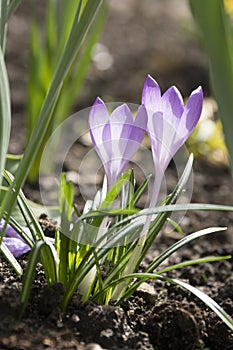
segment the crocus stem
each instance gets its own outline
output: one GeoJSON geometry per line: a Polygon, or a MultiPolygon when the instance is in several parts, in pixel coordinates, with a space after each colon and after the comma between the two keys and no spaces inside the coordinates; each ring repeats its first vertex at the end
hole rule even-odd
{"type": "MultiPolygon", "coordinates": [[[[147,216],[147,217],[141,233],[141,236],[127,264],[127,265],[122,274],[122,277],[129,274],[133,273],[135,271],[142,260],[143,259],[142,252],[144,246],[150,226],[152,217],[152,215],[147,216]]],[[[161,171],[157,171],[155,175],[155,177],[152,191],[152,195],[150,204],[150,208],[152,208],[156,206],[160,190],[163,177],[163,172],[161,171]]],[[[117,286],[112,296],[113,301],[114,300],[118,300],[123,294],[128,285],[128,281],[124,281],[117,286]]]]}
{"type": "Polygon", "coordinates": [[[149,207],[151,208],[155,207],[157,203],[160,190],[163,178],[164,172],[160,169],[156,171],[154,181],[152,192],[151,200],[150,205],[149,207]]]}

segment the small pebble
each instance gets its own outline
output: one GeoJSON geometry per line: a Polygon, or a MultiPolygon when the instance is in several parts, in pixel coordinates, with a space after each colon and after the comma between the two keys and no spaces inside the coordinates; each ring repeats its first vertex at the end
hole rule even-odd
{"type": "Polygon", "coordinates": [[[137,293],[145,300],[152,303],[155,302],[156,298],[157,298],[157,294],[154,287],[151,285],[145,282],[143,282],[137,289],[137,293]]]}
{"type": "Polygon", "coordinates": [[[112,329],[104,329],[106,330],[102,330],[100,334],[101,337],[105,337],[108,338],[113,336],[113,334],[114,334],[112,329]]]}
{"type": "Polygon", "coordinates": [[[80,319],[78,315],[77,314],[73,314],[70,319],[72,322],[77,323],[81,320],[80,319]]]}
{"type": "Polygon", "coordinates": [[[100,344],[95,343],[90,343],[86,345],[85,350],[106,350],[99,345],[100,344]]]}

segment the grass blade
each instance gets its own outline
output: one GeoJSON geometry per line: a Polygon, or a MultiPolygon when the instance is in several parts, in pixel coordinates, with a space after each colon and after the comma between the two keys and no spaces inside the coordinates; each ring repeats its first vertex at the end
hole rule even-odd
{"type": "MultiPolygon", "coordinates": [[[[54,107],[63,82],[73,60],[77,52],[99,6],[102,0],[94,0],[87,3],[87,4],[79,21],[79,12],[77,12],[76,17],[71,32],[56,70],[50,87],[39,116],[37,124],[31,137],[23,158],[16,173],[14,182],[11,187],[11,191],[8,192],[5,198],[2,208],[4,208],[10,217],[12,208],[15,202],[20,189],[27,176],[33,162],[42,143],[50,122],[52,111],[54,107]]],[[[2,213],[0,212],[0,218],[2,213]]]]}
{"type": "MultiPolygon", "coordinates": [[[[56,271],[54,255],[53,257],[53,251],[49,245],[45,242],[40,240],[36,242],[34,246],[29,255],[28,262],[23,278],[22,288],[21,295],[21,302],[22,306],[20,315],[22,316],[27,305],[35,275],[36,267],[42,253],[42,250],[47,250],[43,254],[49,257],[48,262],[50,261],[50,270],[52,270],[56,271]]],[[[54,275],[52,283],[56,281],[56,277],[54,275]]],[[[44,266],[46,273],[46,267],[48,267],[49,266],[44,266]]],[[[50,275],[51,277],[51,272],[50,275]]]]}
{"type": "Polygon", "coordinates": [[[158,271],[155,272],[158,274],[163,274],[173,270],[178,269],[185,267],[191,266],[199,264],[207,263],[219,261],[231,259],[231,256],[229,255],[227,256],[219,256],[215,257],[215,256],[206,257],[198,259],[186,261],[181,263],[169,266],[168,267],[158,271]]]}
{"type": "Polygon", "coordinates": [[[116,223],[114,227],[120,226],[141,216],[144,216],[156,214],[177,211],[222,211],[233,212],[233,206],[217,204],[212,204],[204,203],[206,204],[198,203],[191,203],[187,204],[173,204],[154,208],[150,209],[144,209],[140,211],[137,209],[107,209],[92,211],[83,215],[78,219],[83,220],[94,218],[103,217],[107,215],[110,217],[121,215],[129,215],[123,219],[117,223],[116,223]]]}
{"type": "MultiPolygon", "coordinates": [[[[45,237],[41,227],[32,211],[30,206],[27,200],[22,191],[23,190],[20,190],[17,199],[19,208],[24,219],[27,225],[30,230],[35,241],[40,240],[45,241],[45,237]]],[[[4,177],[8,183],[9,184],[11,185],[13,183],[14,179],[12,175],[9,172],[5,171],[4,173],[4,177]]]]}
{"type": "Polygon", "coordinates": [[[10,18],[13,14],[21,2],[23,0],[11,0],[10,4],[8,5],[6,17],[7,21],[8,22],[10,18]]]}
{"type": "Polygon", "coordinates": [[[8,79],[6,68],[2,51],[0,48],[0,187],[2,183],[2,173],[5,166],[7,151],[9,142],[11,123],[11,114],[10,99],[10,95],[8,79]]]}
{"type": "MultiPolygon", "coordinates": [[[[212,227],[195,232],[181,239],[174,244],[159,255],[159,257],[154,260],[146,269],[145,272],[147,273],[151,273],[163,262],[176,251],[181,248],[185,245],[193,240],[211,233],[222,231],[226,230],[226,228],[218,227],[212,227]]],[[[124,294],[122,294],[120,301],[128,297],[133,294],[133,293],[138,287],[141,283],[141,281],[133,283],[127,290],[126,290],[124,294]]]]}
{"type": "Polygon", "coordinates": [[[221,308],[219,304],[217,304],[214,300],[204,293],[198,289],[192,286],[185,282],[176,279],[172,279],[169,281],[182,287],[190,292],[200,299],[203,302],[218,315],[221,320],[233,331],[233,321],[231,317],[221,308]]]}
{"type": "Polygon", "coordinates": [[[70,74],[68,78],[65,82],[56,108],[55,119],[55,128],[71,111],[75,100],[76,100],[82,86],[83,81],[91,60],[91,56],[92,50],[99,37],[104,24],[107,13],[108,7],[108,3],[104,1],[101,6],[97,15],[95,21],[85,42],[85,46],[81,53],[79,51],[79,57],[77,57],[78,64],[72,65],[70,74]]]}
{"type": "Polygon", "coordinates": [[[6,29],[7,31],[7,13],[9,0],[0,1],[0,44],[3,54],[5,50],[6,29]]]}
{"type": "Polygon", "coordinates": [[[11,265],[14,269],[15,271],[18,275],[22,275],[23,274],[23,270],[22,268],[11,252],[9,250],[6,245],[5,245],[3,241],[2,241],[0,245],[0,250],[3,255],[11,265]]]}
{"type": "Polygon", "coordinates": [[[146,272],[151,272],[155,269],[164,261],[175,252],[182,247],[192,241],[200,237],[213,233],[226,230],[226,228],[220,227],[210,227],[212,228],[207,228],[193,233],[186,236],[175,243],[170,247],[167,249],[147,267],[146,272]]]}
{"type": "Polygon", "coordinates": [[[126,280],[131,280],[136,278],[141,280],[140,284],[141,282],[145,280],[152,279],[156,279],[175,284],[187,290],[193,294],[197,297],[216,313],[223,322],[232,330],[233,330],[233,321],[231,317],[211,298],[207,295],[198,289],[192,286],[185,282],[181,281],[177,279],[168,278],[157,274],[149,273],[133,273],[135,274],[130,274],[123,277],[116,281],[114,281],[105,288],[109,288],[118,284],[126,280]]]}
{"type": "Polygon", "coordinates": [[[233,120],[232,116],[233,106],[233,49],[233,43],[232,30],[230,20],[224,11],[224,6],[223,1],[215,0],[190,0],[190,3],[193,15],[200,28],[209,62],[210,75],[214,94],[218,104],[219,111],[218,113],[222,121],[225,137],[226,144],[231,158],[231,169],[233,175],[233,149],[232,126],[233,120]]]}

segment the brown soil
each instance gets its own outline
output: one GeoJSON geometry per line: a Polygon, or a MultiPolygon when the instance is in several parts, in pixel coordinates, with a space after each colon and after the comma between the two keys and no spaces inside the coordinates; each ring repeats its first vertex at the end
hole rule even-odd
{"type": "MultiPolygon", "coordinates": [[[[17,350],[41,349],[72,350],[130,349],[134,350],[153,349],[159,350],[176,349],[193,350],[198,349],[233,350],[233,336],[231,331],[220,321],[218,317],[196,298],[177,287],[163,282],[150,281],[156,292],[154,297],[139,291],[131,298],[119,307],[97,305],[91,302],[83,305],[78,295],[74,297],[66,313],[61,311],[59,305],[63,290],[60,284],[54,285],[51,289],[47,288],[42,268],[38,267],[30,301],[23,318],[19,319],[19,297],[22,281],[2,258],[0,258],[0,350],[17,350]]],[[[123,2],[113,2],[106,29],[101,41],[114,57],[114,65],[107,71],[100,71],[93,65],[85,82],[84,93],[77,102],[78,108],[89,106],[98,94],[108,100],[126,100],[132,102],[139,102],[139,95],[147,72],[156,77],[164,89],[175,82],[185,96],[200,83],[204,86],[205,95],[209,95],[206,61],[196,41],[185,28],[190,21],[190,16],[187,12],[186,1],[169,1],[167,6],[162,0],[132,1],[128,0],[123,2]],[[140,41],[135,39],[140,34],[140,41]]],[[[27,53],[28,21],[30,14],[30,1],[23,1],[16,16],[12,19],[9,29],[9,41],[7,56],[11,82],[14,117],[10,151],[17,153],[22,151],[24,139],[23,117],[25,104],[25,91],[22,87],[25,83],[25,76],[27,69],[27,53]],[[17,45],[19,41],[21,46],[20,55],[17,45]]],[[[209,212],[193,212],[187,214],[182,224],[183,232],[188,233],[210,226],[228,226],[227,232],[214,234],[191,243],[169,259],[165,264],[174,264],[188,259],[214,255],[225,255],[232,254],[233,215],[228,213],[209,212]]],[[[171,272],[170,276],[180,278],[199,288],[212,297],[233,317],[233,266],[232,259],[227,261],[205,264],[171,272]]],[[[223,166],[214,166],[206,162],[196,161],[194,168],[194,185],[193,202],[232,204],[232,180],[227,168],[223,166]]],[[[141,267],[142,268],[177,239],[176,235],[168,233],[164,230],[150,251],[141,267]]],[[[44,218],[40,221],[45,232],[51,234],[53,226],[44,218]]],[[[38,192],[36,187],[27,187],[27,194],[32,199],[37,198],[38,192]]],[[[171,167],[168,172],[169,183],[174,184],[173,171],[171,167]]],[[[19,259],[23,267],[27,265],[27,255],[19,259]]]]}
{"type": "MultiPolygon", "coordinates": [[[[148,282],[155,288],[156,294],[152,296],[146,292],[138,291],[130,300],[126,301],[119,307],[97,305],[91,302],[83,305],[78,295],[74,296],[71,305],[66,313],[61,311],[59,305],[63,289],[60,284],[54,285],[50,290],[46,286],[43,272],[39,265],[29,305],[23,318],[18,320],[19,308],[19,295],[21,287],[21,279],[17,277],[5,261],[0,260],[0,307],[2,319],[0,329],[0,349],[58,349],[139,349],[183,349],[187,350],[204,349],[218,350],[222,348],[229,350],[233,348],[233,337],[231,331],[220,321],[218,317],[199,300],[193,296],[177,287],[160,281],[152,281],[148,282]]],[[[232,241],[233,215],[228,213],[209,213],[197,212],[187,214],[184,227],[186,233],[206,227],[226,224],[229,228],[227,232],[214,234],[207,238],[202,238],[190,244],[171,257],[165,264],[174,264],[188,259],[213,255],[227,255],[232,253],[232,241]]],[[[204,264],[171,272],[169,276],[182,279],[199,288],[215,299],[229,314],[233,316],[233,270],[232,260],[204,264]]],[[[232,193],[232,181],[227,169],[212,166],[207,163],[196,162],[194,201],[226,202],[223,190],[227,193],[232,193]],[[205,168],[205,176],[201,175],[205,168]],[[214,184],[212,175],[214,171],[214,184]]],[[[155,243],[142,265],[142,269],[160,252],[176,241],[176,236],[164,232],[155,243]]],[[[43,217],[40,221],[44,229],[51,234],[52,224],[43,217]]],[[[27,255],[19,260],[24,267],[27,263],[27,255]]],[[[170,175],[172,181],[172,169],[170,175]]]]}

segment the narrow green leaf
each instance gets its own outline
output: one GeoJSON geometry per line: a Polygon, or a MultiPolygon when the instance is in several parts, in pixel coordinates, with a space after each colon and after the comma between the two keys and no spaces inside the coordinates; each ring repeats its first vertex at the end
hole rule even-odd
{"type": "MultiPolygon", "coordinates": [[[[45,237],[41,227],[38,222],[32,211],[30,206],[25,196],[22,191],[23,190],[20,190],[17,199],[18,205],[22,215],[27,225],[30,230],[35,241],[40,240],[45,241],[45,237]]],[[[4,173],[4,177],[6,180],[10,185],[14,182],[14,178],[9,172],[5,171],[4,173]]],[[[7,212],[6,214],[6,219],[9,214],[7,212]]]]}
{"type": "Polygon", "coordinates": [[[100,207],[100,211],[103,210],[107,209],[105,208],[110,208],[117,197],[121,191],[124,185],[130,180],[131,172],[126,172],[119,178],[108,192],[105,199],[102,203],[100,207]]]}
{"type": "Polygon", "coordinates": [[[135,207],[137,204],[142,195],[148,186],[149,184],[150,178],[151,180],[152,175],[149,175],[139,187],[137,190],[134,195],[134,199],[132,207],[135,207]]]}
{"type": "Polygon", "coordinates": [[[232,116],[233,106],[233,47],[232,24],[224,11],[224,2],[219,0],[190,0],[190,3],[193,15],[198,24],[201,31],[205,47],[209,62],[210,74],[213,91],[218,104],[219,109],[218,114],[222,121],[225,137],[226,144],[231,158],[231,163],[232,175],[233,173],[233,149],[232,126],[233,120],[232,116]]]}
{"type": "Polygon", "coordinates": [[[31,235],[30,234],[29,235],[27,230],[25,230],[25,227],[20,225],[20,223],[16,219],[15,217],[11,217],[9,221],[9,223],[14,229],[21,237],[25,242],[25,243],[29,245],[30,249],[31,248],[34,246],[34,242],[31,235]]]}
{"type": "MultiPolygon", "coordinates": [[[[224,231],[226,228],[219,227],[211,227],[213,228],[209,228],[195,232],[181,239],[174,244],[159,255],[159,257],[154,260],[146,269],[145,273],[150,273],[152,272],[158,267],[170,256],[179,249],[183,247],[185,245],[193,240],[206,235],[209,234],[220,231],[224,231]]],[[[132,284],[122,295],[120,300],[127,298],[137,289],[141,282],[140,281],[132,284]]]]}
{"type": "Polygon", "coordinates": [[[168,223],[172,226],[173,226],[173,227],[182,237],[184,234],[184,233],[182,229],[179,224],[178,225],[175,221],[168,217],[167,220],[168,223]]]}
{"type": "MultiPolygon", "coordinates": [[[[21,187],[28,174],[30,168],[42,143],[44,135],[45,135],[50,122],[50,119],[58,97],[63,81],[77,52],[88,29],[101,2],[101,0],[94,0],[87,3],[87,4],[79,21],[79,13],[76,14],[77,17],[73,24],[73,26],[62,55],[54,75],[51,85],[47,94],[38,119],[38,122],[32,135],[29,143],[27,147],[22,161],[20,164],[15,176],[15,180],[11,187],[11,192],[7,194],[3,204],[4,209],[8,212],[10,217],[12,208],[21,187]]],[[[0,218],[2,214],[0,211],[0,218]]]]}
{"type": "Polygon", "coordinates": [[[4,53],[5,49],[6,29],[7,31],[7,12],[8,8],[9,0],[3,0],[5,1],[0,1],[0,44],[2,52],[4,53]]]}
{"type": "Polygon", "coordinates": [[[3,255],[11,265],[14,269],[15,271],[18,275],[22,275],[23,271],[23,270],[21,266],[10,251],[9,250],[6,245],[5,245],[3,241],[2,241],[0,245],[0,250],[3,255]]]}
{"type": "MultiPolygon", "coordinates": [[[[8,5],[6,17],[7,22],[8,22],[10,18],[13,14],[21,2],[23,0],[11,0],[9,5],[8,5]]],[[[4,0],[3,1],[4,3],[4,0]]]]}
{"type": "Polygon", "coordinates": [[[207,295],[198,289],[192,286],[185,282],[175,279],[164,277],[157,274],[147,273],[133,273],[135,274],[130,274],[118,279],[118,280],[112,282],[106,289],[116,285],[126,280],[132,280],[136,278],[139,279],[139,277],[142,281],[150,279],[156,279],[168,282],[169,283],[175,284],[187,290],[193,294],[197,297],[215,312],[230,329],[233,330],[233,321],[231,317],[211,298],[207,295]]]}
{"type": "Polygon", "coordinates": [[[42,241],[37,241],[34,246],[30,253],[29,252],[28,263],[26,269],[23,276],[22,287],[20,299],[22,304],[21,313],[21,317],[27,305],[31,290],[32,285],[34,280],[35,273],[37,264],[39,260],[41,248],[46,243],[42,241]]]}
{"type": "Polygon", "coordinates": [[[141,216],[144,216],[156,214],[169,212],[184,211],[224,211],[233,212],[233,206],[224,205],[218,204],[214,204],[191,203],[187,204],[175,204],[157,207],[150,209],[144,209],[140,211],[137,209],[107,209],[92,211],[83,215],[78,219],[83,220],[101,217],[108,216],[112,217],[120,215],[129,215],[123,219],[119,222],[115,224],[115,227],[120,226],[132,220],[137,219],[141,216]]]}
{"type": "Polygon", "coordinates": [[[10,173],[14,175],[16,172],[18,168],[19,164],[22,159],[23,155],[19,155],[7,154],[6,157],[6,162],[5,166],[6,170],[10,172],[10,173]]]}
{"type": "Polygon", "coordinates": [[[156,271],[156,274],[163,274],[173,270],[195,265],[200,264],[213,262],[220,261],[224,260],[231,259],[231,256],[229,255],[227,256],[219,256],[215,257],[215,256],[201,258],[199,259],[191,260],[179,263],[180,264],[171,265],[163,269],[156,271]]]}
{"type": "MultiPolygon", "coordinates": [[[[203,302],[216,313],[223,322],[233,331],[233,321],[231,317],[221,308],[219,304],[217,304],[214,300],[204,293],[198,289],[192,286],[185,282],[175,279],[171,279],[170,281],[182,287],[190,292],[200,299],[203,302]]],[[[168,281],[169,283],[169,278],[168,281]]]]}
{"type": "Polygon", "coordinates": [[[69,280],[69,274],[71,270],[73,273],[74,266],[70,263],[75,263],[75,259],[70,256],[70,252],[69,248],[71,247],[70,236],[70,226],[72,217],[73,207],[74,193],[74,189],[73,184],[66,181],[66,175],[62,173],[61,177],[59,198],[59,202],[61,219],[60,240],[59,259],[60,259],[59,270],[59,279],[65,286],[69,280]]]}
{"type": "Polygon", "coordinates": [[[225,231],[226,229],[227,228],[219,227],[210,227],[212,228],[207,228],[193,233],[186,236],[175,243],[170,247],[160,254],[158,258],[157,258],[146,268],[146,272],[151,272],[155,270],[163,262],[170,256],[179,249],[193,240],[206,235],[209,234],[216,232],[225,231]]]}
{"type": "MultiPolygon", "coordinates": [[[[0,48],[0,187],[2,183],[2,172],[5,166],[6,156],[9,142],[11,123],[11,114],[10,99],[10,95],[8,79],[6,68],[2,51],[0,48]]],[[[1,219],[1,212],[0,217],[1,219]]]]}
{"type": "MultiPolygon", "coordinates": [[[[56,251],[52,245],[48,245],[45,237],[43,232],[28,203],[26,198],[20,189],[18,196],[18,204],[22,214],[24,218],[36,244],[36,242],[40,241],[44,242],[49,249],[42,249],[41,254],[41,260],[44,267],[46,277],[48,285],[56,281],[57,281],[58,271],[58,259],[56,251]]],[[[4,175],[6,179],[9,183],[12,183],[13,177],[9,172],[5,172],[4,175]]],[[[5,213],[4,218],[10,220],[9,213],[5,213]]],[[[32,246],[30,242],[29,240],[29,245],[32,246]]],[[[23,234],[21,238],[24,238],[23,234]]],[[[18,233],[21,234],[21,232],[18,233]]]]}

